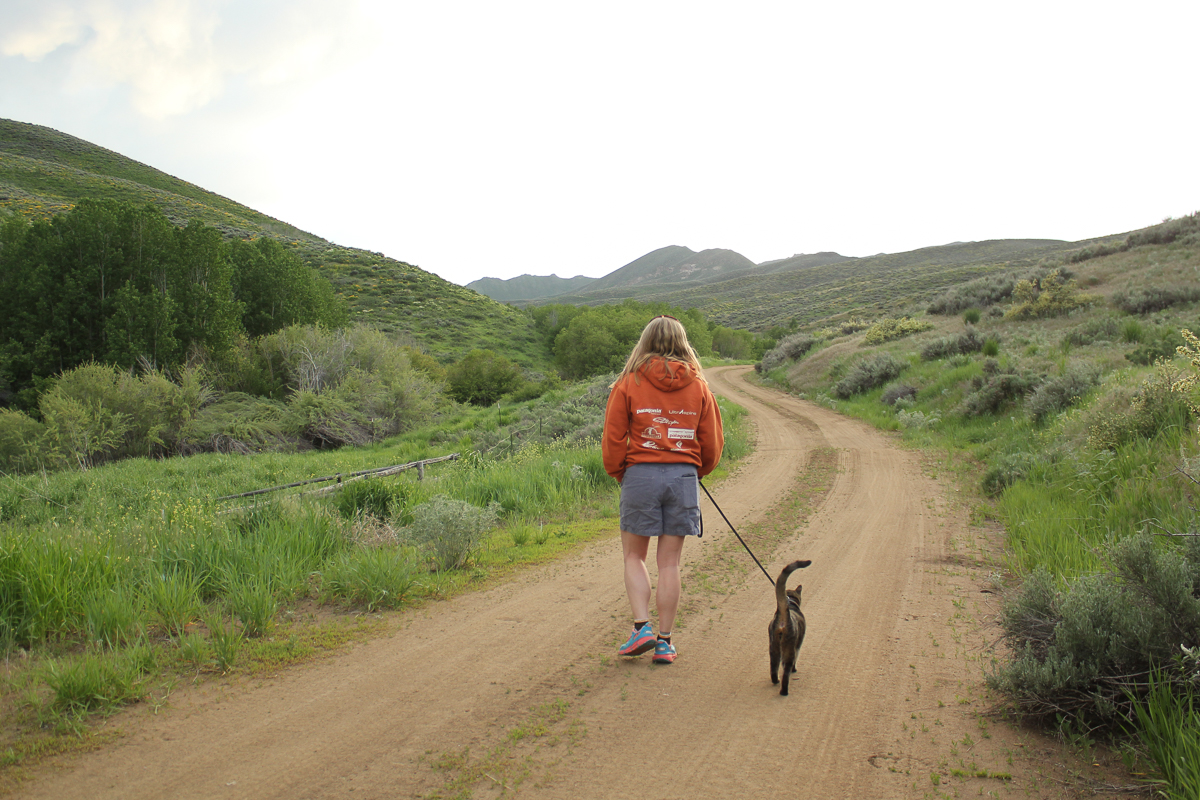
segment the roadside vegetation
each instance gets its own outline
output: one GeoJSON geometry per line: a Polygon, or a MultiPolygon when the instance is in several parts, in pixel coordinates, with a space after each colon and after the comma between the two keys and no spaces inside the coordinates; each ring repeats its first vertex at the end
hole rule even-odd
{"type": "Polygon", "coordinates": [[[1200,679],[1200,530],[1194,499],[1200,483],[1200,435],[1197,431],[1200,343],[1189,333],[1200,329],[1200,216],[1194,215],[1130,236],[1129,240],[1009,275],[992,275],[962,284],[910,314],[929,328],[902,338],[874,338],[832,327],[803,331],[803,347],[784,341],[758,364],[763,379],[837,410],[898,432],[915,446],[970,455],[980,493],[992,499],[978,508],[977,518],[997,517],[1008,533],[1004,574],[1004,655],[987,677],[1012,712],[1072,737],[1105,737],[1156,763],[1164,796],[1195,797],[1200,778],[1200,724],[1194,703],[1200,679]]]}

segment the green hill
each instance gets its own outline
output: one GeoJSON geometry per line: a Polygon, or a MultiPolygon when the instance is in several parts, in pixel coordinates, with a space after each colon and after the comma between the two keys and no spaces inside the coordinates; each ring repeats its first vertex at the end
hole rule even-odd
{"type": "Polygon", "coordinates": [[[710,320],[727,327],[758,331],[777,325],[822,323],[852,314],[874,316],[916,310],[949,287],[992,273],[1031,267],[1094,244],[1117,242],[1123,234],[1080,242],[1032,239],[996,240],[953,244],[861,258],[847,258],[836,255],[798,256],[735,273],[724,279],[688,285],[621,285],[555,298],[556,302],[596,305],[632,298],[701,310],[710,320]]]}
{"type": "Polygon", "coordinates": [[[42,126],[0,119],[0,214],[13,213],[32,219],[44,219],[71,208],[81,199],[90,197],[153,204],[178,225],[197,219],[222,231],[225,236],[239,238],[272,237],[291,247],[302,260],[325,275],[349,304],[353,320],[369,321],[382,330],[412,340],[443,361],[454,360],[473,348],[491,348],[525,367],[540,370],[548,367],[548,359],[527,315],[469,289],[448,282],[417,267],[370,251],[340,246],[209,191],[89,142],[42,126]]]}

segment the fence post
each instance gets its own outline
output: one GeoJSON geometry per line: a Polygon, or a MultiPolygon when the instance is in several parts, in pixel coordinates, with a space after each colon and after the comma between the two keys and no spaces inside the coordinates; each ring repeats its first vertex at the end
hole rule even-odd
{"type": "Polygon", "coordinates": [[[423,481],[425,472],[425,464],[422,462],[417,465],[417,473],[418,481],[423,481]]]}

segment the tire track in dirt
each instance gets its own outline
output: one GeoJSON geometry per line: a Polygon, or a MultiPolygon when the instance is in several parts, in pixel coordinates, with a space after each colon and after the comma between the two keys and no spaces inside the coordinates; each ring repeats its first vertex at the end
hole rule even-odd
{"type": "MultiPolygon", "coordinates": [[[[772,574],[793,557],[814,559],[801,574],[809,631],[788,698],[769,684],[766,633],[774,602],[772,589],[754,566],[728,594],[705,595],[677,629],[678,662],[667,667],[612,656],[629,623],[616,536],[497,588],[398,615],[396,633],[251,687],[211,687],[191,692],[162,718],[131,711],[120,720],[131,734],[111,748],[70,759],[21,789],[29,798],[285,798],[474,796],[712,798],[796,793],[809,798],[925,797],[934,771],[946,775],[940,789],[1017,791],[1045,797],[1034,773],[998,778],[1019,737],[981,727],[978,659],[982,651],[978,586],[984,569],[953,547],[977,546],[943,500],[944,489],[924,475],[916,455],[893,447],[884,435],[832,412],[747,383],[742,367],[708,371],[714,390],[745,406],[757,431],[757,451],[713,493],[738,528],[768,519],[779,524],[794,480],[817,448],[837,448],[840,469],[824,502],[775,553],[757,553],[772,574]],[[952,775],[955,759],[963,763],[964,776],[952,775]]],[[[714,510],[705,508],[706,536],[685,549],[685,574],[731,535],[714,510]]]]}

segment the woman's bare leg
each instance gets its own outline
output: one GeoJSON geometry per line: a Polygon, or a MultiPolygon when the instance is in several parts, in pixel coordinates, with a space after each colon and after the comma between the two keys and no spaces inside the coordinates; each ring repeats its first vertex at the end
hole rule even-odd
{"type": "Polygon", "coordinates": [[[649,619],[649,605],[651,594],[650,578],[645,562],[648,553],[649,537],[641,536],[625,531],[621,531],[624,563],[624,580],[634,619],[649,619]]]}
{"type": "Polygon", "coordinates": [[[680,562],[685,536],[663,535],[658,537],[656,556],[658,575],[656,599],[660,632],[672,633],[672,627],[678,608],[681,593],[680,562]]]}

